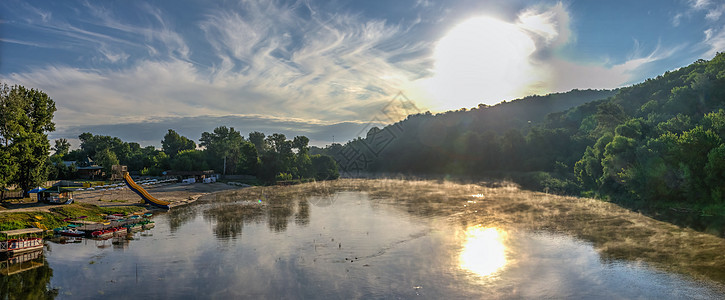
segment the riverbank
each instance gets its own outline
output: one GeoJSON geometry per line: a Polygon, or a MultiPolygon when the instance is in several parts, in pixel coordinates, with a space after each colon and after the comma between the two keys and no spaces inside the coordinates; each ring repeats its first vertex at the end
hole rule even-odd
{"type": "MultiPolygon", "coordinates": [[[[6,230],[33,227],[44,229],[50,229],[66,225],[62,220],[68,218],[74,218],[85,216],[92,221],[100,221],[103,215],[121,213],[144,212],[155,209],[144,204],[142,199],[136,194],[128,189],[123,190],[101,191],[86,191],[74,193],[74,204],[66,205],[51,205],[43,203],[31,202],[3,203],[0,213],[0,230],[6,230]]],[[[160,200],[169,201],[172,208],[191,203],[204,196],[219,192],[238,189],[242,187],[222,183],[196,184],[177,184],[170,184],[147,187],[149,193],[160,200]]]]}
{"type": "Polygon", "coordinates": [[[543,231],[566,234],[591,243],[604,259],[613,261],[620,260],[643,262],[661,269],[689,275],[702,280],[710,280],[725,283],[725,240],[719,237],[657,220],[621,207],[615,204],[594,199],[561,196],[523,190],[512,184],[458,184],[447,181],[383,180],[344,179],[291,186],[254,187],[220,195],[212,200],[216,202],[255,201],[261,200],[273,208],[299,198],[314,199],[313,205],[334,205],[334,193],[341,191],[366,191],[378,204],[395,206],[413,215],[427,216],[440,215],[463,227],[475,226],[505,228],[514,230],[543,231]]]}

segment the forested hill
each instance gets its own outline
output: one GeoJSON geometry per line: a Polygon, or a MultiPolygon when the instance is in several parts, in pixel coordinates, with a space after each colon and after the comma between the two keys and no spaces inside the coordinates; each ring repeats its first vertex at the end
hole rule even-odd
{"type": "Polygon", "coordinates": [[[506,147],[518,147],[524,141],[524,137],[534,125],[544,123],[548,114],[562,111],[597,100],[602,100],[614,95],[617,90],[573,90],[565,93],[555,93],[543,96],[531,96],[491,106],[482,104],[469,110],[463,109],[437,114],[425,113],[410,115],[404,120],[381,129],[373,128],[368,132],[366,138],[351,141],[344,145],[334,144],[323,149],[313,148],[311,153],[322,153],[335,156],[343,172],[352,175],[362,172],[389,172],[440,174],[474,174],[480,171],[516,170],[520,168],[500,161],[503,151],[509,152],[506,147]]]}
{"type": "Polygon", "coordinates": [[[699,60],[691,65],[616,91],[575,91],[540,97],[531,97],[491,107],[482,106],[476,110],[450,112],[438,115],[418,114],[379,130],[374,127],[367,136],[341,145],[337,144],[318,150],[336,156],[343,173],[370,172],[396,172],[418,174],[501,175],[524,181],[530,186],[557,192],[595,194],[605,197],[651,202],[722,203],[725,193],[725,101],[725,54],[720,53],[710,61],[699,60]],[[577,98],[584,104],[568,109],[565,103],[574,104],[577,98]],[[556,99],[561,106],[549,105],[547,100],[556,99]]]}
{"type": "Polygon", "coordinates": [[[530,96],[508,102],[503,102],[490,107],[480,103],[477,109],[471,109],[465,117],[466,111],[462,110],[445,113],[439,116],[443,118],[450,116],[457,122],[467,123],[469,118],[473,121],[469,124],[469,128],[476,129],[480,132],[484,132],[489,130],[497,132],[504,132],[510,128],[522,128],[528,126],[529,122],[534,123],[543,122],[549,113],[559,112],[596,100],[607,98],[616,94],[616,90],[575,90],[564,93],[555,93],[543,96],[530,96]]]}

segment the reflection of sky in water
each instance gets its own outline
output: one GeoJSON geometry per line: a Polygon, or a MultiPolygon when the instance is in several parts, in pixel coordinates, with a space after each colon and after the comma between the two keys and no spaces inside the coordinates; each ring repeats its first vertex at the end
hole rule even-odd
{"type": "Polygon", "coordinates": [[[316,198],[281,209],[271,218],[265,215],[248,218],[213,217],[207,212],[214,206],[206,204],[179,211],[184,218],[177,218],[174,211],[156,217],[156,227],[151,233],[129,242],[126,247],[99,248],[93,240],[71,245],[51,245],[52,252],[46,254],[53,276],[50,286],[59,288],[59,298],[184,298],[409,298],[419,296],[438,299],[463,298],[687,298],[695,296],[718,298],[712,288],[689,281],[679,276],[655,271],[635,263],[603,263],[591,245],[566,236],[546,233],[535,233],[507,228],[459,227],[442,217],[414,217],[393,205],[369,200],[365,193],[347,192],[338,194],[329,206],[314,206],[316,198]],[[219,229],[234,228],[234,235],[219,229]]]}

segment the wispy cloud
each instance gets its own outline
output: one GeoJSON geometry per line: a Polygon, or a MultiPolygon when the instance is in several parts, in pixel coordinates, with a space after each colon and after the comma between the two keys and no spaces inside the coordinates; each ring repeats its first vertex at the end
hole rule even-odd
{"type": "Polygon", "coordinates": [[[336,123],[342,122],[363,123],[380,110],[410,78],[416,78],[423,58],[418,53],[427,46],[423,42],[382,49],[381,45],[394,44],[406,28],[380,20],[366,20],[354,15],[339,13],[323,13],[303,4],[277,5],[263,1],[245,1],[236,9],[209,9],[196,24],[203,35],[194,37],[198,42],[191,47],[186,41],[190,39],[177,29],[162,10],[148,5],[143,6],[142,14],[154,21],[149,25],[130,25],[120,19],[110,10],[90,4],[85,8],[92,17],[84,22],[94,26],[84,27],[55,20],[40,29],[63,35],[96,51],[98,60],[121,64],[116,68],[91,69],[60,65],[47,66],[22,73],[9,74],[4,80],[40,88],[52,96],[57,103],[56,121],[60,128],[102,124],[141,123],[170,118],[218,117],[251,113],[269,118],[320,120],[336,123]],[[197,63],[194,55],[195,51],[213,54],[198,58],[212,63],[197,63]],[[150,52],[150,56],[135,57],[134,52],[140,49],[150,52]]]}
{"type": "MultiPolygon", "coordinates": [[[[10,13],[23,16],[12,20],[12,27],[37,34],[35,39],[21,35],[1,37],[3,43],[33,47],[56,47],[64,58],[0,76],[0,80],[38,88],[48,93],[57,103],[56,122],[59,128],[96,128],[100,124],[176,124],[168,120],[225,120],[223,116],[245,116],[245,120],[309,120],[291,124],[295,127],[366,123],[402,89],[422,110],[438,107],[425,107],[423,87],[441,73],[442,58],[432,55],[436,46],[443,43],[444,28],[462,21],[461,16],[475,17],[476,10],[455,15],[448,10],[455,6],[427,0],[414,2],[417,10],[400,18],[371,18],[369,14],[329,8],[337,4],[308,1],[250,1],[206,3],[197,11],[172,14],[171,9],[144,3],[88,2],[80,5],[45,10],[45,4],[23,2],[10,13]]],[[[571,26],[577,23],[566,2],[532,5],[517,3],[506,6],[504,17],[488,23],[504,28],[516,42],[505,48],[489,38],[501,33],[490,29],[485,36],[476,31],[460,40],[479,42],[479,48],[496,55],[485,57],[460,43],[460,48],[472,53],[471,59],[451,58],[462,66],[487,71],[494,63],[503,66],[500,73],[485,72],[477,79],[465,82],[461,72],[449,72],[451,82],[473,88],[471,101],[456,108],[476,106],[484,96],[485,89],[500,88],[481,85],[482,79],[501,77],[506,84],[513,80],[524,82],[524,87],[514,86],[515,93],[490,95],[492,103],[521,96],[580,88],[614,88],[640,79],[642,69],[670,56],[676,48],[660,45],[653,50],[634,42],[630,57],[578,57],[577,61],[567,55],[581,33],[571,26]],[[517,55],[508,66],[503,59],[512,55],[517,55]]],[[[725,39],[722,28],[715,26],[722,15],[715,3],[708,1],[690,1],[688,8],[710,22],[702,44],[709,49],[722,49],[725,39]]],[[[676,19],[682,23],[690,19],[684,14],[676,19]]],[[[447,93],[445,101],[457,95],[447,93]]]]}
{"type": "Polygon", "coordinates": [[[702,31],[704,37],[698,46],[705,51],[701,55],[707,58],[713,57],[716,53],[725,50],[725,26],[723,26],[721,21],[725,12],[725,4],[720,1],[702,0],[688,0],[687,5],[687,9],[683,12],[678,13],[673,21],[675,26],[679,26],[683,18],[687,17],[690,21],[695,20],[705,20],[705,30],[702,31]]]}

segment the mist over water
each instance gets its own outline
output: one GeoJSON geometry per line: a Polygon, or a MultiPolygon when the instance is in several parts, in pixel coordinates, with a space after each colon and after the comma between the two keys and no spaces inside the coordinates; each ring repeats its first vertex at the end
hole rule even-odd
{"type": "Polygon", "coordinates": [[[158,298],[407,298],[419,296],[426,298],[668,298],[723,298],[721,285],[696,281],[685,276],[657,270],[645,263],[623,260],[603,259],[591,243],[562,234],[503,225],[462,224],[440,214],[414,212],[390,199],[374,197],[365,192],[349,191],[313,196],[297,195],[286,199],[261,197],[267,206],[256,205],[231,193],[206,203],[175,209],[155,217],[157,226],[124,243],[88,240],[75,244],[51,244],[45,255],[48,266],[53,270],[48,287],[58,289],[58,299],[98,297],[124,299],[131,297],[158,298]]]}

